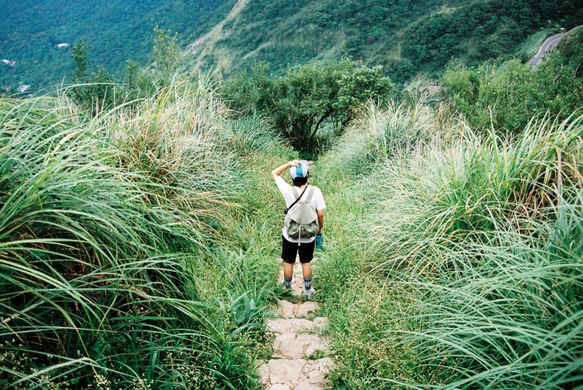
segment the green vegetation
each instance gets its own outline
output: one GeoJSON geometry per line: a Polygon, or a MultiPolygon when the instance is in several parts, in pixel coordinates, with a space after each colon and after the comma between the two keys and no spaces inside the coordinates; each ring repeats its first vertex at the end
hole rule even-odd
{"type": "Polygon", "coordinates": [[[98,66],[93,72],[87,45],[81,40],[72,46],[73,59],[77,67],[72,75],[73,84],[66,89],[67,95],[71,97],[76,105],[81,107],[92,115],[96,115],[103,110],[112,109],[117,105],[124,104],[131,106],[135,106],[139,99],[146,98],[156,93],[159,89],[168,87],[172,82],[171,78],[175,75],[178,68],[179,58],[179,53],[176,35],[172,36],[169,32],[156,28],[154,29],[156,36],[153,43],[153,47],[155,62],[155,68],[148,70],[140,69],[137,63],[128,60],[126,67],[126,72],[123,83],[117,83],[113,76],[103,68],[98,66]]]}
{"type": "Polygon", "coordinates": [[[70,83],[69,75],[73,72],[74,64],[71,60],[71,48],[56,46],[63,43],[71,45],[81,40],[88,46],[92,61],[119,79],[124,72],[126,61],[132,60],[144,67],[154,60],[151,44],[155,35],[153,31],[156,26],[179,34],[182,40],[193,41],[204,33],[205,23],[217,22],[212,13],[216,11],[218,16],[222,15],[221,7],[233,1],[223,0],[150,0],[146,1],[132,0],[112,0],[105,3],[95,0],[87,0],[74,5],[64,0],[41,1],[35,0],[3,0],[2,5],[2,15],[5,22],[0,24],[0,58],[17,61],[13,68],[0,62],[0,90],[14,94],[20,84],[32,85],[29,92],[35,92],[42,88],[52,91],[55,85],[70,83]]]}
{"type": "Polygon", "coordinates": [[[375,154],[376,170],[362,179],[350,170],[340,182],[350,190],[334,192],[330,200],[331,218],[337,218],[329,234],[334,236],[318,274],[336,351],[339,366],[332,379],[335,388],[489,388],[575,388],[583,383],[583,361],[581,357],[582,281],[583,185],[580,168],[583,137],[583,117],[574,117],[563,122],[546,119],[531,124],[517,140],[478,136],[468,127],[445,126],[436,113],[413,105],[385,110],[371,109],[365,120],[348,133],[336,152],[323,158],[324,175],[338,175],[337,166],[360,167],[358,156],[375,154]],[[416,129],[420,143],[410,145],[410,134],[394,132],[398,116],[416,129]],[[410,147],[376,148],[387,135],[393,143],[410,147]],[[352,221],[365,221],[367,228],[356,235],[352,221]]]}
{"type": "MultiPolygon", "coordinates": [[[[513,58],[529,37],[542,29],[546,30],[547,35],[561,27],[569,29],[583,23],[583,11],[572,1],[553,1],[524,0],[511,2],[500,0],[483,1],[433,0],[429,1],[395,0],[389,1],[323,0],[315,2],[288,1],[282,2],[262,0],[249,2],[236,18],[226,23],[211,52],[200,54],[208,67],[217,68],[228,74],[237,73],[250,69],[256,62],[266,62],[274,72],[284,73],[287,68],[316,61],[324,62],[349,56],[369,67],[383,66],[384,71],[396,84],[403,84],[421,73],[435,78],[443,71],[443,67],[453,59],[461,59],[466,65],[475,66],[489,59],[500,61],[513,58]]],[[[524,60],[536,52],[527,52],[524,60]]]]}
{"type": "Polygon", "coordinates": [[[410,83],[401,91],[379,69],[348,60],[316,62],[293,67],[276,76],[260,63],[249,73],[218,82],[203,76],[194,79],[176,73],[176,36],[159,28],[156,43],[157,67],[147,71],[130,62],[121,84],[102,68],[92,66],[84,40],[74,44],[75,82],[50,96],[26,99],[0,98],[0,387],[20,389],[109,388],[259,389],[256,362],[271,355],[265,324],[275,301],[285,293],[277,283],[282,201],[269,172],[283,162],[310,153],[315,161],[310,180],[323,189],[327,204],[323,248],[314,264],[315,296],[329,320],[329,333],[337,369],[328,378],[333,389],[505,388],[568,389],[583,386],[583,173],[583,128],[580,30],[570,33],[554,55],[536,71],[514,60],[475,66],[454,63],[442,74],[440,92],[429,92],[423,82],[410,83]]]}
{"type": "Polygon", "coordinates": [[[2,209],[0,259],[0,315],[2,322],[0,337],[0,384],[6,388],[107,388],[111,387],[134,388],[192,388],[252,388],[253,355],[245,351],[264,337],[262,324],[268,302],[276,296],[276,262],[258,255],[258,248],[245,244],[250,238],[234,221],[241,205],[233,202],[244,195],[251,182],[234,179],[242,167],[228,155],[232,145],[240,145],[240,135],[228,135],[221,117],[222,104],[213,94],[186,84],[173,84],[130,110],[122,105],[88,119],[65,99],[1,100],[0,204],[2,209]]]}
{"type": "Polygon", "coordinates": [[[144,67],[156,60],[150,44],[155,36],[152,32],[157,26],[162,30],[177,33],[181,40],[176,43],[183,51],[180,64],[189,70],[218,70],[228,76],[248,71],[258,62],[267,62],[273,72],[282,74],[289,68],[317,61],[325,63],[348,56],[371,68],[382,66],[385,73],[397,84],[404,84],[420,74],[437,77],[452,59],[461,59],[467,66],[476,66],[487,60],[508,60],[518,55],[522,61],[532,56],[544,38],[562,27],[570,29],[583,23],[583,12],[575,1],[537,0],[504,1],[500,0],[434,0],[421,2],[410,0],[343,0],[339,1],[323,0],[315,2],[259,0],[241,3],[241,10],[226,21],[226,16],[236,4],[235,0],[110,1],[106,7],[94,0],[71,7],[66,1],[4,0],[3,14],[11,21],[0,26],[0,49],[3,58],[16,61],[15,67],[0,63],[0,91],[11,94],[22,84],[32,85],[29,93],[72,81],[67,78],[74,70],[70,48],[57,46],[62,43],[72,44],[83,40],[89,48],[91,60],[119,80],[122,76],[128,59],[144,67]],[[207,36],[213,27],[223,23],[222,28],[207,36]]]}
{"type": "Polygon", "coordinates": [[[267,64],[258,64],[254,67],[252,75],[245,74],[231,78],[223,84],[223,95],[233,110],[245,114],[252,112],[267,117],[272,126],[289,140],[296,150],[312,155],[322,151],[324,146],[331,141],[332,137],[340,134],[344,127],[353,117],[358,106],[368,101],[383,102],[387,101],[393,88],[391,81],[382,75],[380,66],[373,69],[358,66],[355,62],[344,60],[339,62],[331,62],[326,64],[316,63],[290,68],[283,77],[270,76],[267,64]],[[327,126],[329,130],[323,137],[321,129],[327,126]]]}
{"type": "Polygon", "coordinates": [[[470,68],[458,63],[448,68],[442,78],[442,85],[451,96],[452,108],[463,114],[474,128],[491,127],[495,129],[507,129],[517,132],[523,131],[534,114],[549,112],[564,119],[580,106],[583,95],[583,76],[578,69],[583,60],[583,29],[577,28],[565,36],[556,53],[538,67],[537,71],[533,73],[531,65],[523,64],[516,60],[510,61],[498,67],[490,63],[484,64],[476,68],[470,68]]]}

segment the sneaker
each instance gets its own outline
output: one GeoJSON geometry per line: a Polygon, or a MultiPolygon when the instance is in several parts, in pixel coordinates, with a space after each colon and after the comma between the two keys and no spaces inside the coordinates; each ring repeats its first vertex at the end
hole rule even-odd
{"type": "Polygon", "coordinates": [[[308,290],[304,290],[304,296],[308,297],[308,298],[310,297],[315,293],[315,289],[312,287],[308,290]]]}
{"type": "Polygon", "coordinates": [[[283,286],[285,289],[291,289],[291,281],[289,284],[285,282],[284,281],[283,286]]]}

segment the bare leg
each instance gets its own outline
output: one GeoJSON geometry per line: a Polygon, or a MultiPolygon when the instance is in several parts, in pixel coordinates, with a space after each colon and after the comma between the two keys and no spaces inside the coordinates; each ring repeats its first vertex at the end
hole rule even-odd
{"type": "Polygon", "coordinates": [[[307,278],[312,278],[312,270],[311,263],[302,263],[302,271],[304,279],[307,278]]]}
{"type": "Polygon", "coordinates": [[[284,262],[284,277],[291,278],[293,275],[293,270],[294,264],[289,264],[291,263],[284,262]]]}

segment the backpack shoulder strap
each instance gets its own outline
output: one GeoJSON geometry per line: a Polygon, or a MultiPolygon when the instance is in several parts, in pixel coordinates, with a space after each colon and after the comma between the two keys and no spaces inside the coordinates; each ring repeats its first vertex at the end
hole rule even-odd
{"type": "Polygon", "coordinates": [[[311,201],[311,199],[315,190],[315,188],[310,186],[310,191],[308,191],[308,194],[306,199],[306,203],[310,203],[311,201]]]}
{"type": "Polygon", "coordinates": [[[285,214],[298,202],[308,188],[308,186],[307,185],[299,196],[298,197],[298,192],[296,188],[295,187],[291,187],[293,193],[296,198],[294,202],[288,207],[284,210],[285,214]]]}
{"type": "Polygon", "coordinates": [[[297,199],[300,197],[298,193],[297,188],[294,186],[291,187],[292,191],[293,194],[296,200],[297,199]]]}

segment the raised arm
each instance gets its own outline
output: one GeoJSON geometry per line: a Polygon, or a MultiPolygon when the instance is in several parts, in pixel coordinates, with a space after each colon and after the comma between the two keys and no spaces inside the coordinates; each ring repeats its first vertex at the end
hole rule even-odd
{"type": "Polygon", "coordinates": [[[288,162],[272,170],[272,177],[275,179],[279,176],[286,170],[293,166],[295,166],[299,165],[299,164],[298,160],[295,160],[288,162]]]}

